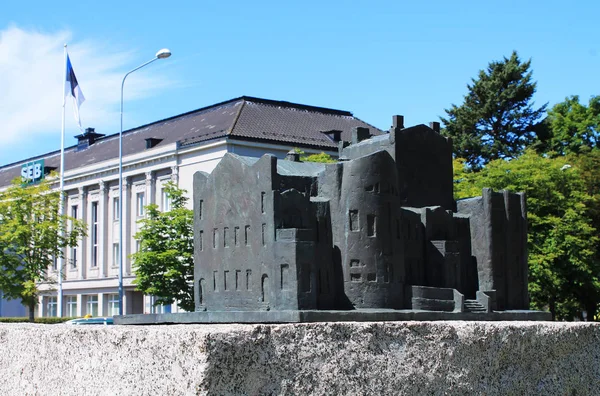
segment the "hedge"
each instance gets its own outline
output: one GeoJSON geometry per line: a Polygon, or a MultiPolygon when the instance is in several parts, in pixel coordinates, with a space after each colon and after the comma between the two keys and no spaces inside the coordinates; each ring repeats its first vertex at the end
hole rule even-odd
{"type": "MultiPolygon", "coordinates": [[[[48,324],[53,324],[62,323],[72,319],[76,319],[76,317],[34,317],[35,323],[48,324]]],[[[29,322],[29,317],[0,317],[0,323],[25,323],[29,322]]]]}

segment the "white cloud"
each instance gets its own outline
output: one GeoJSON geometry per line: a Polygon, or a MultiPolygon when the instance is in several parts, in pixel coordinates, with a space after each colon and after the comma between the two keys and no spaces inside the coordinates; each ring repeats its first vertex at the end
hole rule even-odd
{"type": "MultiPolygon", "coordinates": [[[[13,26],[0,31],[0,145],[5,149],[19,141],[30,141],[60,134],[64,72],[63,44],[73,40],[70,31],[47,33],[21,29],[13,26]]],[[[108,44],[98,41],[80,41],[69,44],[68,52],[80,86],[86,98],[80,109],[83,126],[94,126],[106,133],[114,133],[118,125],[119,115],[120,86],[124,73],[145,60],[137,53],[115,49],[108,44]]],[[[160,68],[151,68],[143,73],[133,74],[127,78],[125,94],[128,101],[158,94],[166,87],[174,83],[160,73],[160,68]]],[[[67,137],[78,131],[73,114],[72,101],[69,97],[66,106],[67,137]]]]}

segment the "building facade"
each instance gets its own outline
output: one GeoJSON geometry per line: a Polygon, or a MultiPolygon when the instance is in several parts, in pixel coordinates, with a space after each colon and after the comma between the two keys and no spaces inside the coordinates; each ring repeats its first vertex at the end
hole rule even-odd
{"type": "MultiPolygon", "coordinates": [[[[134,289],[135,268],[129,257],[140,247],[134,236],[138,230],[138,221],[145,216],[145,206],[156,203],[163,212],[169,210],[170,202],[164,188],[166,183],[173,182],[191,194],[193,186],[193,175],[198,171],[210,173],[227,152],[250,157],[259,157],[268,152],[282,159],[291,148],[298,147],[309,153],[324,151],[336,155],[338,140],[348,138],[355,127],[369,127],[377,133],[383,133],[356,118],[350,112],[249,97],[240,97],[123,132],[123,222],[124,226],[123,255],[124,313],[177,312],[177,306],[152,307],[152,298],[134,289]]],[[[39,300],[37,316],[57,316],[61,303],[63,316],[110,316],[119,312],[118,284],[119,220],[118,134],[106,136],[89,127],[84,134],[77,136],[78,144],[65,150],[65,213],[87,223],[87,236],[81,239],[78,245],[64,252],[62,298],[57,292],[57,284],[41,285],[42,293],[39,300]]],[[[60,152],[58,151],[0,167],[0,189],[6,188],[14,178],[20,177],[22,164],[43,160],[46,169],[60,169],[60,152]]],[[[51,277],[58,279],[58,265],[48,270],[51,277]]]]}

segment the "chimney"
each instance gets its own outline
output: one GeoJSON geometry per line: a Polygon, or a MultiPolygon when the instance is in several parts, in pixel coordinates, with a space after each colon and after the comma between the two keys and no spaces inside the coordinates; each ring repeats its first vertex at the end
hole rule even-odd
{"type": "Polygon", "coordinates": [[[352,131],[352,144],[355,144],[367,139],[371,137],[369,128],[361,127],[354,127],[352,131]]]}
{"type": "Polygon", "coordinates": [[[286,160],[294,162],[301,162],[300,159],[300,154],[293,150],[290,150],[286,155],[285,160],[286,160]]]}
{"type": "Polygon", "coordinates": [[[340,142],[341,138],[341,135],[342,131],[340,130],[330,130],[328,131],[321,131],[321,133],[325,134],[329,139],[336,143],[340,142]]]}
{"type": "Polygon", "coordinates": [[[433,130],[438,133],[440,132],[440,123],[438,122],[430,122],[429,125],[429,127],[433,130]]]}
{"type": "Polygon", "coordinates": [[[93,144],[96,140],[104,136],[104,134],[100,134],[95,132],[95,128],[86,128],[84,133],[80,135],[75,136],[78,140],[77,151],[83,150],[87,148],[93,144]]]}
{"type": "Polygon", "coordinates": [[[404,129],[404,116],[400,115],[395,115],[391,118],[393,118],[393,123],[392,128],[395,129],[404,129]]]}

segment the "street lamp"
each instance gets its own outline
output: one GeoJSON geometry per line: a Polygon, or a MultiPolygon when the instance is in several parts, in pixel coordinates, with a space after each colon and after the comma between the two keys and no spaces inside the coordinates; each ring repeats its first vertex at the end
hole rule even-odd
{"type": "Polygon", "coordinates": [[[119,315],[124,315],[123,299],[124,295],[123,284],[123,205],[123,178],[122,156],[123,111],[123,91],[125,81],[128,75],[159,59],[164,59],[170,57],[171,53],[169,49],[161,49],[156,54],[154,58],[137,67],[126,73],[122,80],[121,89],[120,114],[119,152],[119,203],[118,207],[119,213],[119,246],[118,250],[119,268],[118,278],[119,302],[119,315]]]}

